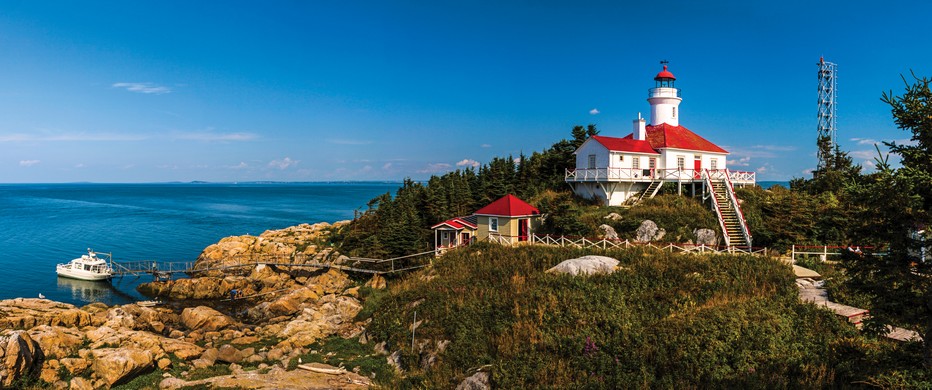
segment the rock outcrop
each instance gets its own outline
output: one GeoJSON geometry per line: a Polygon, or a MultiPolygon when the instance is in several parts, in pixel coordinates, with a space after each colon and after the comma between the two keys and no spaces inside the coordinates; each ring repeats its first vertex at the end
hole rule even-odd
{"type": "Polygon", "coordinates": [[[667,232],[663,229],[658,227],[655,222],[648,220],[644,220],[638,228],[636,232],[636,241],[642,243],[646,243],[662,239],[667,232]]]}
{"type": "MultiPolygon", "coordinates": [[[[305,259],[309,261],[326,261],[333,253],[329,251],[320,250],[319,246],[324,243],[331,230],[346,225],[350,221],[341,221],[331,224],[324,222],[311,225],[303,224],[282,229],[265,231],[257,237],[249,235],[225,237],[215,244],[208,246],[198,258],[194,268],[211,268],[238,264],[244,261],[254,261],[260,258],[269,260],[276,259],[305,259]]],[[[215,271],[208,274],[212,276],[222,275],[222,271],[215,271]]]]}
{"type": "Polygon", "coordinates": [[[0,387],[9,387],[17,380],[26,376],[36,376],[40,371],[44,356],[39,344],[32,339],[26,331],[15,331],[5,330],[0,335],[0,387]]]}
{"type": "Polygon", "coordinates": [[[618,234],[612,226],[605,224],[603,224],[599,226],[602,238],[609,240],[618,240],[619,238],[618,234]]]}
{"type": "Polygon", "coordinates": [[[206,306],[200,306],[192,308],[187,308],[182,311],[181,318],[182,323],[189,329],[197,331],[219,331],[236,325],[236,321],[226,315],[206,306]]]}
{"type": "Polygon", "coordinates": [[[718,238],[716,233],[713,229],[702,228],[700,229],[696,229],[692,232],[696,235],[696,245],[717,246],[718,244],[718,238]]]}

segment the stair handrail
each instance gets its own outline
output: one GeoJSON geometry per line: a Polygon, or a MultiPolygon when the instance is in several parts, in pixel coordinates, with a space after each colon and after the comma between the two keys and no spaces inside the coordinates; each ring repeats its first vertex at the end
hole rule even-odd
{"type": "Polygon", "coordinates": [[[732,182],[730,178],[730,172],[726,167],[725,172],[725,180],[728,186],[728,191],[729,197],[737,213],[742,231],[748,246],[751,247],[752,240],[752,236],[747,225],[747,223],[743,215],[743,211],[741,209],[734,192],[734,188],[732,182]]]}
{"type": "Polygon", "coordinates": [[[708,169],[703,169],[701,175],[704,181],[707,186],[713,193],[711,197],[718,219],[726,247],[730,247],[730,239],[725,223],[722,211],[718,202],[717,198],[714,193],[714,188],[712,184],[711,177],[708,169]]]}

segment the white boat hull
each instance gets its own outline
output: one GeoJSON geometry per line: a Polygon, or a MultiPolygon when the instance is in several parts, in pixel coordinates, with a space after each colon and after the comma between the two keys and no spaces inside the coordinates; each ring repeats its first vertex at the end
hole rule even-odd
{"type": "Polygon", "coordinates": [[[97,273],[80,270],[64,269],[58,269],[57,274],[58,276],[82,280],[93,281],[107,280],[111,278],[111,275],[108,273],[97,273]]]}

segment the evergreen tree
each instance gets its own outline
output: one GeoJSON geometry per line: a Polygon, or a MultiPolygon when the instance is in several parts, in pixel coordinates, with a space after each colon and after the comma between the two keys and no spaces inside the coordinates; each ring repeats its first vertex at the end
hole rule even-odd
{"type": "Polygon", "coordinates": [[[902,96],[895,96],[892,92],[883,94],[882,101],[891,106],[893,116],[898,127],[911,133],[912,144],[887,143],[893,153],[902,156],[902,168],[893,170],[883,157],[878,160],[878,172],[868,176],[864,184],[851,186],[851,192],[866,206],[864,218],[868,223],[873,236],[889,245],[885,256],[847,256],[843,262],[851,276],[851,285],[869,293],[873,298],[871,310],[872,319],[869,323],[874,330],[882,331],[884,323],[902,326],[917,331],[924,340],[925,366],[932,369],[932,258],[922,258],[920,254],[931,249],[927,240],[932,206],[932,95],[929,87],[931,79],[914,77],[916,82],[911,84],[904,79],[906,90],[902,96]]]}

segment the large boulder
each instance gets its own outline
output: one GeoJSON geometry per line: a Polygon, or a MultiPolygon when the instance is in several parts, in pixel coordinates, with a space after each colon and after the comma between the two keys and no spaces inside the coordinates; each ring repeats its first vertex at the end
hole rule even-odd
{"type": "Polygon", "coordinates": [[[638,228],[636,232],[636,241],[642,243],[646,243],[662,239],[666,232],[664,229],[658,227],[656,223],[650,220],[644,220],[638,228]]]}
{"type": "Polygon", "coordinates": [[[92,350],[90,353],[93,359],[92,370],[94,376],[104,381],[107,385],[112,386],[116,384],[124,383],[139,375],[149,371],[153,368],[153,355],[150,351],[133,348],[124,348],[105,348],[92,350]]]}
{"type": "Polygon", "coordinates": [[[713,229],[702,228],[700,229],[696,229],[692,232],[696,235],[696,245],[717,246],[718,244],[718,238],[716,233],[713,229]]]}
{"type": "Polygon", "coordinates": [[[618,240],[619,238],[618,234],[612,226],[605,224],[601,224],[599,228],[601,232],[602,238],[609,240],[618,240]]]}
{"type": "Polygon", "coordinates": [[[56,326],[41,325],[28,330],[30,337],[38,343],[46,358],[53,359],[59,359],[71,356],[77,353],[84,342],[84,333],[75,329],[56,326]]]}
{"type": "Polygon", "coordinates": [[[182,311],[181,318],[182,323],[188,328],[192,330],[203,331],[219,331],[236,325],[236,321],[229,317],[211,308],[204,306],[200,306],[192,308],[187,308],[182,311]]]}
{"type": "Polygon", "coordinates": [[[566,260],[547,270],[548,273],[560,273],[574,275],[589,275],[614,272],[620,262],[616,259],[604,256],[589,255],[578,258],[566,260]]]}
{"type": "Polygon", "coordinates": [[[487,390],[491,389],[489,378],[489,373],[480,371],[464,379],[461,383],[457,385],[456,390],[487,390]]]}
{"type": "Polygon", "coordinates": [[[12,383],[21,378],[27,376],[36,376],[40,372],[44,359],[44,355],[38,343],[33,340],[26,331],[15,331],[5,330],[0,335],[0,387],[10,387],[12,383]]]}

